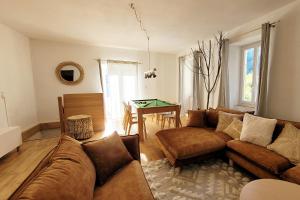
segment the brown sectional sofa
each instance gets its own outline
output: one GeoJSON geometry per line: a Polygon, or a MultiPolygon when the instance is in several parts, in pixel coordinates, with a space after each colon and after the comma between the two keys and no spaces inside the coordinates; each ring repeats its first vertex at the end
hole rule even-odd
{"type": "MultiPolygon", "coordinates": [[[[163,130],[156,133],[157,138],[162,150],[172,165],[180,165],[189,162],[194,162],[198,160],[202,160],[212,156],[220,155],[227,158],[242,167],[256,176],[260,178],[269,178],[282,179],[299,184],[300,184],[300,166],[295,166],[286,158],[266,148],[246,142],[235,140],[223,132],[216,132],[215,130],[218,123],[218,112],[220,111],[238,114],[243,113],[238,111],[220,108],[215,109],[210,109],[205,112],[205,128],[189,127],[178,128],[176,129],[163,130]]],[[[273,134],[273,141],[277,138],[287,121],[282,120],[278,120],[276,127],[273,134]]],[[[297,128],[300,128],[300,123],[292,122],[297,128]]]]}
{"type": "Polygon", "coordinates": [[[144,176],[140,162],[139,140],[137,135],[121,137],[124,144],[134,160],[116,172],[104,185],[100,186],[96,185],[96,171],[92,162],[82,148],[80,143],[68,137],[63,137],[57,147],[54,148],[40,163],[32,173],[11,196],[10,199],[54,199],[67,199],[65,200],[78,199],[88,200],[93,199],[113,199],[136,200],[142,199],[149,200],[153,200],[154,198],[144,176]]]}

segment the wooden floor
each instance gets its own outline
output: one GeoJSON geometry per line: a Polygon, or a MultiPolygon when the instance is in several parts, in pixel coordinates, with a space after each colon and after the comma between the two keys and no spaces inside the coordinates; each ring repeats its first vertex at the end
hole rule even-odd
{"type": "MultiPolygon", "coordinates": [[[[14,151],[0,159],[0,200],[7,199],[10,195],[25,179],[33,170],[46,154],[58,143],[60,132],[61,131],[57,129],[40,132],[30,138],[24,142],[19,152],[14,151]]],[[[159,148],[158,144],[156,140],[155,133],[160,129],[160,125],[156,125],[155,119],[148,117],[146,121],[146,125],[148,138],[145,142],[140,143],[142,163],[150,161],[165,158],[162,152],[159,148]]],[[[111,120],[107,120],[106,126],[106,130],[104,132],[98,133],[92,139],[101,138],[106,136],[110,134],[113,130],[117,130],[121,135],[125,135],[120,122],[111,120]]],[[[137,133],[137,128],[136,126],[132,128],[131,134],[137,133]]]]}
{"type": "Polygon", "coordinates": [[[39,133],[28,141],[24,142],[21,147],[19,152],[14,151],[8,154],[0,159],[0,199],[2,200],[7,199],[10,195],[25,179],[33,170],[37,165],[46,155],[58,142],[57,131],[53,132],[54,131],[45,131],[44,134],[46,134],[46,139],[40,139],[43,134],[39,133]],[[48,137],[52,135],[53,133],[53,137],[48,137]]]}

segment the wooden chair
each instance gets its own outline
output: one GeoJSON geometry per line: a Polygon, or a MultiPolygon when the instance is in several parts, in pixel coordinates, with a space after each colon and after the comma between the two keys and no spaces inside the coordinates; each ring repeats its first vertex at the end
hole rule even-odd
{"type": "MultiPolygon", "coordinates": [[[[125,133],[129,135],[130,135],[130,133],[132,125],[137,124],[138,124],[138,122],[137,117],[133,116],[132,110],[130,105],[127,104],[126,107],[126,114],[123,115],[126,116],[127,116],[127,124],[125,129],[125,133]]],[[[146,137],[147,137],[146,124],[145,125],[146,118],[143,117],[143,126],[144,130],[143,130],[146,137]]]]}
{"type": "Polygon", "coordinates": [[[129,118],[128,114],[127,109],[128,104],[126,102],[122,102],[123,104],[123,123],[122,121],[123,128],[125,132],[126,133],[127,133],[128,121],[128,116],[129,118]]]}
{"type": "Polygon", "coordinates": [[[161,122],[161,126],[163,121],[163,117],[164,115],[173,114],[171,112],[165,112],[161,113],[156,113],[156,122],[158,126],[161,122]]]}
{"type": "Polygon", "coordinates": [[[58,97],[58,103],[60,120],[61,128],[61,132],[64,133],[67,131],[66,120],[69,116],[84,114],[90,115],[92,116],[93,126],[93,130],[96,131],[101,131],[105,129],[104,103],[103,98],[103,93],[82,93],[80,94],[65,94],[61,97],[58,97]]]}
{"type": "MultiPolygon", "coordinates": [[[[162,117],[161,128],[164,129],[166,121],[168,121],[168,126],[170,129],[171,122],[173,122],[175,126],[176,122],[176,114],[173,112],[168,114],[163,114],[162,117]]],[[[181,119],[179,117],[179,126],[182,127],[181,119]]],[[[179,110],[181,110],[181,106],[179,104],[179,110]]]]}

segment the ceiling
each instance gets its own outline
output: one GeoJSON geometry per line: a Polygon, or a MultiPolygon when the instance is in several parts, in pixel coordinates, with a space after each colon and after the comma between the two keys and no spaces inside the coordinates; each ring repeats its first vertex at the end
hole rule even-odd
{"type": "Polygon", "coordinates": [[[175,53],[187,48],[199,40],[207,38],[219,31],[227,31],[268,13],[293,1],[294,0],[137,0],[135,1],[125,0],[23,0],[0,0],[0,21],[31,38],[65,42],[134,49],[143,50],[147,49],[147,42],[145,36],[141,30],[129,5],[133,1],[138,11],[142,16],[144,25],[149,32],[150,38],[150,47],[152,51],[175,53]]]}

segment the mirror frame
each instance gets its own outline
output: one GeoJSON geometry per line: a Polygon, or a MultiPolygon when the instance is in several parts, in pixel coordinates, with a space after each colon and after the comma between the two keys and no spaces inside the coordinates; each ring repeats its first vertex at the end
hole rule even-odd
{"type": "Polygon", "coordinates": [[[66,85],[76,85],[78,84],[83,80],[84,76],[84,71],[81,65],[72,61],[64,61],[66,62],[61,62],[56,68],[55,73],[57,77],[60,82],[66,85]],[[78,79],[75,81],[68,81],[64,79],[61,75],[61,69],[66,66],[71,66],[76,67],[79,71],[80,75],[78,79]]]}

